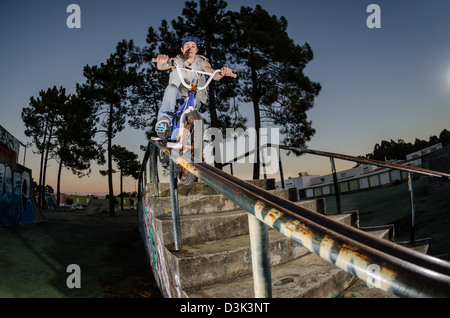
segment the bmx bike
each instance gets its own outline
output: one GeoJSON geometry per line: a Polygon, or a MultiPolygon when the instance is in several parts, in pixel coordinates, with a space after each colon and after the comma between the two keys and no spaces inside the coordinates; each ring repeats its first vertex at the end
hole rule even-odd
{"type": "MultiPolygon", "coordinates": [[[[215,74],[223,72],[219,69],[211,73],[192,69],[185,67],[181,67],[173,58],[169,60],[169,65],[174,66],[177,72],[183,86],[190,90],[182,105],[176,105],[175,109],[175,113],[172,119],[172,124],[167,138],[152,137],[152,140],[166,141],[166,146],[171,152],[176,151],[178,155],[185,155],[186,159],[202,161],[203,147],[204,122],[200,113],[195,107],[195,99],[197,91],[207,89],[215,74]],[[182,75],[181,71],[193,72],[192,81],[188,85],[182,75]],[[205,84],[200,87],[197,85],[202,74],[209,76],[205,84]]],[[[190,185],[196,180],[196,176],[183,166],[176,164],[176,174],[178,174],[179,180],[185,185],[190,185]]],[[[163,166],[168,164],[170,159],[169,155],[160,150],[159,153],[159,159],[163,166]]],[[[237,77],[233,73],[231,77],[237,77]]],[[[155,62],[158,60],[154,59],[151,61],[155,62]]]]}

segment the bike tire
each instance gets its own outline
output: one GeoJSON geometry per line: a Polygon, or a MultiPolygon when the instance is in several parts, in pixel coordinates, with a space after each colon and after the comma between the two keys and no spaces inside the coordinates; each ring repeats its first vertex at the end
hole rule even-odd
{"type": "MultiPolygon", "coordinates": [[[[181,137],[182,148],[181,153],[186,153],[190,159],[192,155],[196,159],[202,160],[203,150],[203,120],[199,113],[195,111],[193,111],[186,114],[186,118],[185,122],[183,135],[181,137]]],[[[181,166],[179,168],[179,179],[181,183],[188,186],[192,184],[198,178],[193,174],[191,173],[185,168],[181,166]]]]}

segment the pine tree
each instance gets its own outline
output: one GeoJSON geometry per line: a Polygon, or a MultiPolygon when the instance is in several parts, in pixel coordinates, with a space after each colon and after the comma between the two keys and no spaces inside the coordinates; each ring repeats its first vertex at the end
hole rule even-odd
{"type": "Polygon", "coordinates": [[[112,145],[112,154],[113,158],[116,163],[120,173],[120,193],[121,209],[123,212],[123,177],[130,176],[137,180],[139,176],[140,164],[138,160],[138,155],[128,150],[124,147],[116,145],[112,145]]]}
{"type": "MultiPolygon", "coordinates": [[[[96,131],[104,133],[107,153],[108,189],[110,198],[114,197],[113,183],[112,176],[113,171],[112,162],[112,142],[116,134],[125,128],[126,119],[126,115],[130,106],[129,96],[131,95],[131,87],[136,86],[138,82],[137,67],[130,63],[131,59],[129,53],[136,49],[132,40],[128,42],[124,40],[116,45],[116,52],[110,55],[106,62],[99,65],[101,66],[85,66],[84,71],[84,75],[87,79],[86,83],[79,87],[79,92],[86,100],[91,102],[94,108],[97,120],[101,128],[96,131]]],[[[110,200],[110,215],[115,216],[113,200],[110,200]]]]}
{"type": "Polygon", "coordinates": [[[41,90],[38,98],[32,97],[31,96],[29,106],[23,108],[21,116],[26,128],[25,135],[32,138],[37,149],[37,153],[41,155],[39,180],[38,189],[38,205],[43,208],[45,192],[44,186],[46,183],[46,170],[50,152],[54,149],[57,131],[61,124],[60,110],[67,101],[66,90],[62,87],[58,88],[55,86],[46,90],[41,90]]]}
{"type": "MultiPolygon", "coordinates": [[[[287,21],[284,17],[278,18],[265,10],[258,4],[255,9],[248,7],[241,7],[240,11],[230,13],[230,25],[233,26],[231,32],[226,33],[236,41],[229,40],[228,43],[234,43],[231,49],[234,53],[235,63],[239,63],[242,68],[239,74],[241,91],[244,101],[252,104],[256,129],[258,133],[263,124],[272,125],[280,128],[280,132],[284,137],[284,143],[289,146],[304,147],[306,142],[314,135],[315,131],[307,117],[306,112],[314,106],[314,98],[320,93],[321,85],[311,81],[303,72],[306,64],[312,60],[313,54],[310,46],[306,43],[302,46],[296,44],[287,34],[287,21]]],[[[260,173],[260,158],[256,155],[257,161],[254,166],[253,178],[258,180],[260,173]]],[[[257,150],[260,145],[259,135],[257,132],[257,150]]]]}
{"type": "Polygon", "coordinates": [[[59,162],[57,181],[57,204],[60,204],[61,173],[63,166],[69,169],[80,178],[90,174],[91,170],[91,161],[96,160],[98,164],[104,164],[104,151],[97,143],[94,139],[96,131],[96,121],[91,106],[83,100],[78,95],[70,95],[67,102],[60,108],[61,126],[58,130],[57,135],[58,146],[56,148],[54,154],[55,159],[59,162]]]}

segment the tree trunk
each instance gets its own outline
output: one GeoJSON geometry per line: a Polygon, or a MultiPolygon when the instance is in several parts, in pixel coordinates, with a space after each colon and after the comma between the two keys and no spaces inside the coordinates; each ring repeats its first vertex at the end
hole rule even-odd
{"type": "MultiPolygon", "coordinates": [[[[216,101],[214,88],[214,84],[215,83],[211,82],[209,88],[209,108],[211,124],[210,126],[212,127],[219,128],[219,123],[217,115],[216,106],[216,101]]],[[[216,153],[219,152],[218,157],[222,159],[221,153],[221,149],[218,147],[214,147],[214,158],[216,158],[216,153]]],[[[217,168],[222,170],[223,165],[221,159],[220,162],[218,162],[214,161],[214,166],[217,168]]]]}
{"type": "Polygon", "coordinates": [[[38,205],[41,209],[42,207],[42,191],[43,193],[42,180],[43,172],[44,168],[43,167],[44,163],[45,149],[47,135],[48,121],[49,120],[46,120],[44,132],[44,136],[42,145],[42,149],[40,167],[40,171],[38,189],[38,205]]]}
{"type": "MultiPolygon", "coordinates": [[[[212,127],[219,128],[219,122],[217,113],[215,90],[215,84],[213,79],[208,88],[208,95],[209,99],[208,104],[210,116],[210,126],[212,127]]],[[[205,43],[206,57],[211,61],[212,52],[211,47],[211,43],[210,39],[212,34],[207,34],[205,38],[205,43]]],[[[214,166],[217,168],[222,170],[223,165],[222,160],[219,162],[214,161],[214,166]]],[[[214,150],[215,152],[219,152],[218,157],[222,158],[220,151],[220,148],[215,147],[214,150]]],[[[217,156],[214,154],[214,158],[217,156]]]]}
{"type": "Polygon", "coordinates": [[[43,166],[45,153],[45,149],[46,148],[42,149],[40,167],[40,172],[38,188],[38,205],[41,209],[43,207],[42,204],[42,195],[43,189],[42,184],[43,166]]]}
{"type": "Polygon", "coordinates": [[[59,208],[60,204],[60,187],[61,175],[63,163],[61,158],[60,160],[59,169],[58,168],[57,185],[57,205],[59,208]]]}
{"type": "Polygon", "coordinates": [[[123,196],[123,172],[121,168],[120,171],[120,188],[121,204],[121,211],[125,210],[124,209],[123,196]]]}
{"type": "Polygon", "coordinates": [[[45,154],[44,165],[42,180],[42,190],[43,188],[42,194],[42,198],[44,202],[44,207],[46,206],[47,202],[45,202],[45,192],[46,174],[48,158],[48,155],[50,150],[50,146],[53,130],[53,126],[51,126],[48,138],[45,154]]]}
{"type": "Polygon", "coordinates": [[[254,164],[253,175],[253,179],[259,179],[260,175],[260,158],[259,147],[260,149],[259,131],[261,126],[260,117],[259,106],[258,87],[258,83],[257,74],[255,69],[252,65],[251,67],[252,89],[252,95],[254,115],[255,122],[256,140],[256,161],[254,164]]]}
{"type": "Polygon", "coordinates": [[[210,114],[211,127],[218,127],[219,125],[216,108],[216,101],[214,88],[214,84],[215,83],[211,82],[208,89],[209,91],[209,101],[208,105],[210,114]]]}
{"type": "Polygon", "coordinates": [[[112,167],[112,147],[113,119],[113,104],[110,104],[110,110],[108,128],[108,162],[108,177],[109,193],[110,207],[109,205],[110,212],[110,216],[115,216],[115,201],[113,188],[112,167]]]}

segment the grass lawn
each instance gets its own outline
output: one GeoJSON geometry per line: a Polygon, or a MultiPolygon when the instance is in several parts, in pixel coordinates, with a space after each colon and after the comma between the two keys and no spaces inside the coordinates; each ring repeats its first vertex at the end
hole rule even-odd
{"type": "Polygon", "coordinates": [[[138,229],[136,211],[116,212],[115,218],[104,214],[90,215],[75,211],[59,212],[43,211],[47,221],[37,223],[4,227],[0,227],[0,298],[100,298],[104,297],[111,298],[119,297],[132,298],[157,298],[161,297],[152,276],[138,229]],[[77,264],[80,268],[81,288],[68,288],[66,281],[73,272],[66,272],[69,264],[77,264]]]}

